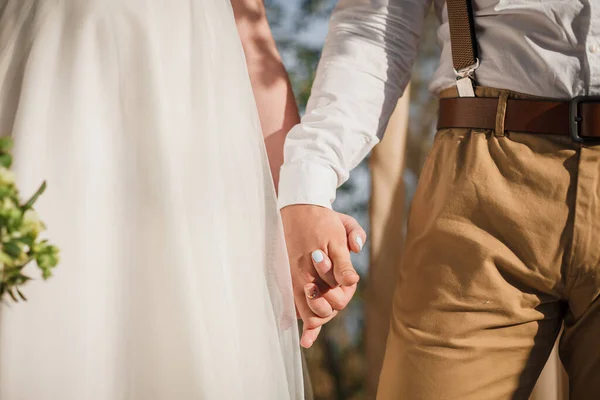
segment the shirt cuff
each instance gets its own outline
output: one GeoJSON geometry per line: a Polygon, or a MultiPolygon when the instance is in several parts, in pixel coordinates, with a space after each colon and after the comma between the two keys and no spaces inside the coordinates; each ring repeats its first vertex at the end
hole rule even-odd
{"type": "Polygon", "coordinates": [[[290,205],[301,204],[305,204],[315,205],[331,209],[336,196],[336,192],[338,179],[337,175],[333,169],[316,163],[303,163],[285,164],[281,167],[278,197],[278,205],[280,209],[290,205]]]}

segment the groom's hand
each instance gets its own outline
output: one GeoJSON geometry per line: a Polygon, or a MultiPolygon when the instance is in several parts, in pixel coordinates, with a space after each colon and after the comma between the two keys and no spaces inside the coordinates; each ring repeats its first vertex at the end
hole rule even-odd
{"type": "Polygon", "coordinates": [[[298,312],[304,323],[301,343],[303,347],[310,347],[316,339],[323,324],[329,321],[341,310],[345,308],[355,292],[359,277],[354,268],[350,259],[350,251],[359,252],[366,240],[366,234],[353,218],[322,207],[310,205],[294,205],[286,207],[282,211],[294,290],[294,295],[298,312]]]}

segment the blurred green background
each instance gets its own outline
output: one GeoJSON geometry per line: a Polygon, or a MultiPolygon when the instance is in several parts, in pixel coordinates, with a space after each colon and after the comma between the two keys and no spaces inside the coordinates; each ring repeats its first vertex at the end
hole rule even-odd
{"type": "MultiPolygon", "coordinates": [[[[364,289],[369,283],[368,278],[369,265],[368,248],[352,260],[363,277],[360,288],[351,306],[339,317],[324,327],[320,339],[306,355],[316,400],[351,400],[366,399],[365,388],[365,376],[366,370],[363,335],[364,329],[364,289]]],[[[338,0],[266,0],[269,18],[278,46],[290,75],[299,106],[302,111],[307,102],[320,54],[326,36],[329,17],[338,0]]],[[[406,214],[423,163],[433,138],[437,107],[436,99],[428,92],[428,84],[439,60],[439,50],[436,39],[437,21],[432,9],[426,21],[420,46],[419,56],[414,65],[411,86],[410,118],[407,140],[404,180],[406,187],[407,201],[406,214]]],[[[368,208],[370,185],[370,174],[365,162],[351,173],[351,178],[340,190],[334,208],[342,212],[353,215],[368,232],[368,208]]]]}

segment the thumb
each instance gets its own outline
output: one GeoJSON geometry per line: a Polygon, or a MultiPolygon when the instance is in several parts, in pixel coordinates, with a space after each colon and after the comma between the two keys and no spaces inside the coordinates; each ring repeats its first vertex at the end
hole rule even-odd
{"type": "Polygon", "coordinates": [[[347,246],[342,246],[338,247],[331,247],[329,251],[329,255],[333,265],[334,275],[337,282],[342,286],[351,286],[357,284],[360,278],[352,264],[349,251],[347,246]]]}

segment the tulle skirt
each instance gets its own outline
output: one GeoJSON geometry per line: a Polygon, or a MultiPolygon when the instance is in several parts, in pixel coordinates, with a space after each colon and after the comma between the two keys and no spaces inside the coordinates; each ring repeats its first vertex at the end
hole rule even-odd
{"type": "Polygon", "coordinates": [[[49,187],[36,207],[48,226],[47,237],[61,248],[62,261],[51,281],[36,280],[23,288],[30,301],[19,304],[4,303],[0,308],[0,400],[83,400],[302,399],[302,373],[290,279],[281,226],[253,96],[229,0],[0,0],[0,134],[15,137],[15,171],[24,197],[46,179],[49,187]]]}

